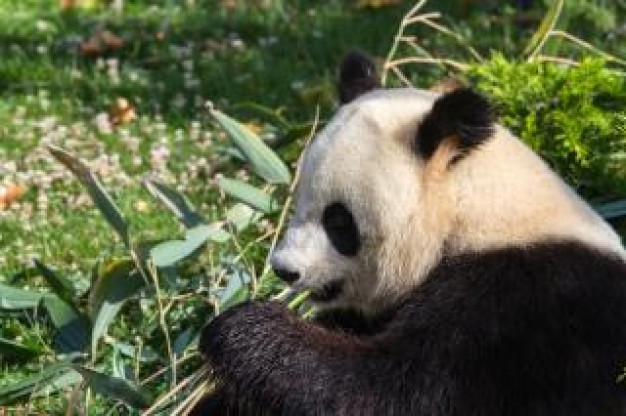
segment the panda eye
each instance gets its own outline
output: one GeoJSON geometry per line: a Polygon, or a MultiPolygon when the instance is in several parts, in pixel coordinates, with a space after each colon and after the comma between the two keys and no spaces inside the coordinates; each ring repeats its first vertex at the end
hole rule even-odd
{"type": "Polygon", "coordinates": [[[360,247],[360,241],[358,229],[351,213],[342,203],[336,202],[326,206],[322,215],[322,224],[327,235],[336,250],[341,254],[347,256],[352,256],[356,255],[360,247]]]}

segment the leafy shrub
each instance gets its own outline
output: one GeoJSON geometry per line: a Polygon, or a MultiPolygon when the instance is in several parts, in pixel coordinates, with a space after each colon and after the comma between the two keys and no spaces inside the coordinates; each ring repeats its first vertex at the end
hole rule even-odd
{"type": "Polygon", "coordinates": [[[601,59],[583,59],[578,67],[565,67],[550,63],[510,61],[500,55],[496,55],[484,64],[473,66],[468,73],[471,82],[490,97],[497,107],[504,125],[510,128],[545,158],[571,184],[588,197],[597,198],[601,196],[607,198],[626,195],[626,83],[623,76],[607,68],[601,59]]]}

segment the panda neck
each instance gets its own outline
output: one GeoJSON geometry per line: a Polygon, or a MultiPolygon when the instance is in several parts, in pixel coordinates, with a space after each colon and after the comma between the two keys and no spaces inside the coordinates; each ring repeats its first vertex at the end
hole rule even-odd
{"type": "Polygon", "coordinates": [[[454,205],[458,208],[447,246],[452,252],[479,251],[512,246],[523,246],[538,242],[567,240],[580,242],[626,256],[618,236],[605,221],[568,186],[537,156],[520,141],[500,126],[493,138],[453,168],[452,193],[459,196],[454,205]]]}

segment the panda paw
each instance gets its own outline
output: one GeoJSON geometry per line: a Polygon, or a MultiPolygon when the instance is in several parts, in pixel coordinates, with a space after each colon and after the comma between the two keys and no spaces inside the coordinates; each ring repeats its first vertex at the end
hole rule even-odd
{"type": "Polygon", "coordinates": [[[271,348],[271,345],[279,339],[281,332],[281,326],[284,331],[285,320],[292,318],[284,306],[274,302],[247,302],[231,308],[217,316],[203,329],[199,345],[200,350],[211,366],[218,373],[225,369],[231,369],[236,365],[243,365],[265,347],[271,348]]]}

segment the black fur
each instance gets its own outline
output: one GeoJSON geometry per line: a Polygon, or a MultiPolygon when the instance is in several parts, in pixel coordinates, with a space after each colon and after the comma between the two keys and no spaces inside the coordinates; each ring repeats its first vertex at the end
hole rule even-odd
{"type": "Polygon", "coordinates": [[[464,153],[486,140],[492,135],[496,118],[488,101],[482,96],[468,88],[461,88],[445,94],[436,100],[432,109],[419,127],[416,142],[417,151],[425,158],[430,158],[442,141],[451,137],[457,137],[460,154],[464,153]]]}
{"type": "Polygon", "coordinates": [[[345,104],[350,102],[359,96],[373,89],[380,88],[381,84],[373,62],[368,57],[361,53],[356,51],[348,53],[344,58],[340,68],[338,88],[338,93],[341,104],[345,104]]]}
{"type": "Polygon", "coordinates": [[[277,303],[249,303],[226,311],[206,327],[201,338],[200,348],[221,381],[220,395],[203,403],[224,414],[329,415],[527,416],[626,415],[626,386],[615,382],[626,361],[626,264],[620,259],[573,242],[554,242],[523,248],[512,248],[448,258],[433,270],[425,281],[377,327],[361,326],[357,315],[325,316],[324,320],[332,329],[317,323],[305,322],[277,303]],[[347,322],[346,331],[337,325],[347,322]]]}

